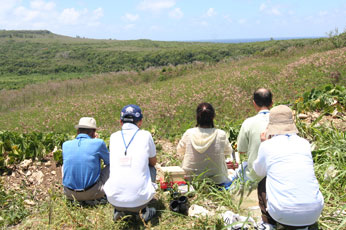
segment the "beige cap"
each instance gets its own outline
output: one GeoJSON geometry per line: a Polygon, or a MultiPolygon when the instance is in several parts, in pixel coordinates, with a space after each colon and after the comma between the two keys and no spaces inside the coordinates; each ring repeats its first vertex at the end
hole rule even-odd
{"type": "Polygon", "coordinates": [[[93,129],[97,129],[96,124],[96,120],[94,118],[90,117],[83,117],[79,120],[79,124],[74,126],[77,129],[82,128],[93,129]]]}
{"type": "Polygon", "coordinates": [[[293,119],[292,111],[288,106],[282,105],[278,105],[280,106],[276,106],[270,110],[269,121],[269,123],[267,127],[266,134],[267,136],[271,135],[286,134],[298,133],[299,132],[297,129],[293,119]]]}

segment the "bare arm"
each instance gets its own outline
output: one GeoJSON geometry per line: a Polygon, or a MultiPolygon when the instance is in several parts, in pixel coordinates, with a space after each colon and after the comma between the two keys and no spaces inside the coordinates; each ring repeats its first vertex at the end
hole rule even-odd
{"type": "Polygon", "coordinates": [[[155,157],[149,158],[149,165],[154,167],[156,165],[157,161],[156,155],[155,157]]]}

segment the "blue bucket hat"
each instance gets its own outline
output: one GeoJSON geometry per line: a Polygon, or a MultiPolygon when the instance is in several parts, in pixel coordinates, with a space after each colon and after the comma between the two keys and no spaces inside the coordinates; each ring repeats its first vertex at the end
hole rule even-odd
{"type": "Polygon", "coordinates": [[[138,105],[130,104],[125,106],[122,109],[120,117],[121,121],[126,122],[137,122],[141,120],[142,120],[143,116],[140,108],[138,105]]]}

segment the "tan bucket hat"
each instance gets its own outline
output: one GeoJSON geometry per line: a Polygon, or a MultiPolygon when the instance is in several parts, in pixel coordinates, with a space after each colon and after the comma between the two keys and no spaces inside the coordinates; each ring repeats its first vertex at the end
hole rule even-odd
{"type": "Polygon", "coordinates": [[[79,124],[74,126],[77,129],[82,128],[93,129],[97,129],[96,124],[96,120],[94,118],[90,117],[83,117],[79,120],[79,124]]]}
{"type": "Polygon", "coordinates": [[[294,122],[293,118],[292,111],[288,106],[284,105],[278,105],[280,106],[276,106],[270,110],[269,121],[269,123],[267,127],[266,134],[267,138],[270,135],[287,134],[298,133],[298,131],[294,122]]]}

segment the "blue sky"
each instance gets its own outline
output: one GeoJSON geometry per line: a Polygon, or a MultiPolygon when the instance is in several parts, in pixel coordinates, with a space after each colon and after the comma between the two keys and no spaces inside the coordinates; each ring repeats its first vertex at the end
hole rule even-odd
{"type": "Polygon", "coordinates": [[[0,0],[0,29],[10,30],[15,29],[47,29],[58,34],[94,38],[109,38],[122,40],[137,39],[168,40],[199,40],[222,39],[300,37],[326,36],[326,33],[338,28],[340,33],[346,29],[346,0],[340,0],[212,0],[121,0],[74,0],[0,0]]]}

